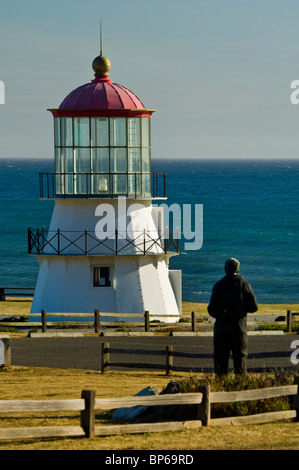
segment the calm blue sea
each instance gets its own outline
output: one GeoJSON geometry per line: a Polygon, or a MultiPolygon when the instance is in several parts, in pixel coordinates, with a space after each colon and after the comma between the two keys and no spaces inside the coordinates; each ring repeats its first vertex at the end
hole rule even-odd
{"type": "MultiPolygon", "coordinates": [[[[167,204],[203,204],[203,247],[196,251],[186,251],[182,242],[180,255],[172,258],[170,268],[181,269],[183,274],[183,301],[208,302],[213,284],[224,274],[223,267],[226,257],[237,257],[241,263],[241,273],[251,282],[260,303],[299,303],[299,161],[291,160],[241,160],[153,160],[152,171],[165,171],[167,175],[167,204]]],[[[27,254],[27,230],[28,226],[37,227],[49,225],[54,203],[53,201],[39,200],[39,172],[53,171],[53,162],[45,159],[23,160],[4,160],[0,161],[0,208],[1,212],[0,263],[0,286],[35,286],[38,272],[38,261],[27,254]]]]}

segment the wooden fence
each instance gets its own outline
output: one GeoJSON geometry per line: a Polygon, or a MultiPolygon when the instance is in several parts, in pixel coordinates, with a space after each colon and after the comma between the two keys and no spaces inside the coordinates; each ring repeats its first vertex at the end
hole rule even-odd
{"type": "MultiPolygon", "coordinates": [[[[147,332],[159,331],[170,332],[168,331],[189,332],[196,333],[202,331],[212,331],[214,322],[208,315],[202,315],[192,312],[188,315],[179,315],[173,318],[181,321],[168,322],[163,322],[163,318],[168,317],[170,315],[151,315],[149,311],[142,313],[105,313],[95,309],[93,313],[50,313],[43,309],[41,313],[33,314],[24,314],[11,316],[7,319],[0,322],[0,326],[30,328],[39,327],[43,333],[47,332],[48,328],[53,327],[57,329],[82,327],[91,328],[97,333],[106,333],[119,330],[147,332]],[[63,316],[69,318],[69,320],[62,320],[63,316]],[[19,321],[20,317],[27,321],[19,321]],[[85,317],[90,320],[84,320],[85,317]],[[39,320],[34,321],[35,318],[39,320]]],[[[248,315],[248,329],[262,328],[263,325],[281,325],[285,326],[287,332],[291,332],[293,325],[299,324],[299,312],[293,312],[288,310],[286,315],[274,314],[262,314],[248,315]],[[273,318],[281,318],[281,321],[274,321],[273,318]]]]}
{"type": "Polygon", "coordinates": [[[101,372],[104,373],[109,371],[111,367],[119,367],[143,369],[165,369],[166,375],[170,375],[173,371],[173,356],[174,358],[173,346],[166,346],[165,350],[150,350],[148,349],[144,350],[127,348],[129,349],[119,348],[111,348],[110,343],[106,342],[101,345],[102,349],[101,358],[101,372]],[[161,364],[144,363],[138,363],[138,359],[136,362],[136,357],[139,355],[146,355],[146,357],[153,356],[165,356],[165,365],[161,364]],[[111,361],[111,354],[117,354],[134,355],[134,362],[121,362],[111,361]]]}
{"type": "Polygon", "coordinates": [[[18,296],[23,297],[33,297],[35,288],[33,287],[0,287],[0,301],[4,301],[9,297],[14,297],[18,296]]]}
{"type": "Polygon", "coordinates": [[[97,436],[118,435],[122,434],[170,431],[175,431],[190,427],[196,428],[201,426],[231,424],[253,424],[269,422],[285,419],[298,419],[299,407],[299,395],[298,391],[299,377],[295,376],[294,385],[242,391],[222,392],[211,392],[209,385],[201,385],[197,393],[186,393],[130,397],[122,398],[96,398],[95,390],[82,390],[81,399],[55,400],[0,400],[0,413],[37,413],[69,411],[80,411],[80,426],[51,426],[16,428],[0,428],[0,440],[9,439],[64,437],[84,437],[91,438],[97,436]],[[145,406],[170,406],[188,406],[197,404],[197,413],[194,420],[113,425],[104,425],[96,426],[96,410],[109,410],[122,407],[145,406]],[[211,404],[218,403],[259,400],[263,400],[283,396],[293,396],[293,407],[289,410],[261,413],[252,415],[223,418],[211,418],[211,404]]]}
{"type": "MultiPolygon", "coordinates": [[[[167,345],[162,349],[135,349],[129,348],[111,347],[109,342],[103,342],[101,345],[101,362],[100,367],[101,373],[105,373],[111,370],[132,369],[143,370],[148,369],[165,371],[165,375],[172,375],[173,372],[185,372],[202,373],[207,368],[202,365],[194,365],[194,360],[202,359],[206,357],[212,358],[214,354],[182,351],[176,351],[172,345],[167,345]],[[182,365],[178,359],[179,358],[185,359],[182,365]],[[138,361],[138,355],[143,360],[138,361]],[[188,365],[188,358],[190,361],[190,365],[188,365]],[[132,356],[132,360],[130,362],[130,356],[132,356]],[[156,360],[160,357],[160,361],[156,360]]],[[[263,367],[255,367],[247,370],[263,371],[267,370],[264,364],[263,367]]],[[[259,354],[252,353],[253,359],[258,359],[259,354]]],[[[277,357],[278,353],[275,350],[272,354],[273,358],[277,357]]],[[[290,353],[281,352],[281,358],[290,353]]],[[[267,357],[271,357],[271,352],[267,357]]],[[[289,368],[294,368],[294,365],[289,368]]]]}
{"type": "Polygon", "coordinates": [[[298,316],[299,318],[299,312],[293,312],[289,310],[287,310],[286,322],[287,324],[287,331],[290,332],[292,331],[292,326],[299,323],[298,316]]]}

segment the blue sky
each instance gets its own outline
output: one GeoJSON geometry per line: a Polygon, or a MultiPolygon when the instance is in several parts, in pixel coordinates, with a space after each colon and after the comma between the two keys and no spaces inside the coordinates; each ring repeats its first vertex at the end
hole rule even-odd
{"type": "Polygon", "coordinates": [[[93,80],[92,61],[99,52],[99,23],[102,18],[103,34],[103,52],[111,61],[110,79],[132,90],[149,108],[158,110],[152,117],[152,158],[299,158],[299,107],[290,103],[290,83],[299,78],[299,0],[152,0],[115,0],[111,1],[45,0],[0,0],[0,79],[5,85],[5,104],[0,104],[0,157],[53,157],[53,131],[52,116],[46,109],[58,107],[65,96],[76,87],[93,80]]]}

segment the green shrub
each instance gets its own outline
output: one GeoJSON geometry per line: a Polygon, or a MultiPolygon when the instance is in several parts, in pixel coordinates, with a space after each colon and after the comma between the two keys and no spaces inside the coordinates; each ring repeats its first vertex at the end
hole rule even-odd
{"type": "MultiPolygon", "coordinates": [[[[244,375],[239,375],[229,374],[219,377],[212,374],[207,374],[203,377],[193,377],[181,380],[177,382],[177,391],[180,393],[197,392],[199,386],[205,384],[209,384],[211,391],[238,391],[288,385],[293,384],[294,376],[292,373],[284,370],[276,370],[271,373],[248,373],[244,375]]],[[[266,412],[287,410],[291,408],[292,397],[275,397],[277,398],[230,403],[216,403],[211,405],[211,417],[214,418],[232,416],[241,416],[266,412]]]]}

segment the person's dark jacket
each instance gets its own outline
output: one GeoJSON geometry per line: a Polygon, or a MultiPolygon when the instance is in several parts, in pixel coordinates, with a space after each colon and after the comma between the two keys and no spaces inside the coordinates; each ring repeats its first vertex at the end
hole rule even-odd
{"type": "Polygon", "coordinates": [[[257,311],[258,307],[256,299],[252,289],[248,281],[239,274],[228,274],[214,285],[209,305],[208,306],[208,311],[211,316],[217,319],[224,320],[237,320],[245,316],[250,312],[252,313],[257,311]]]}

